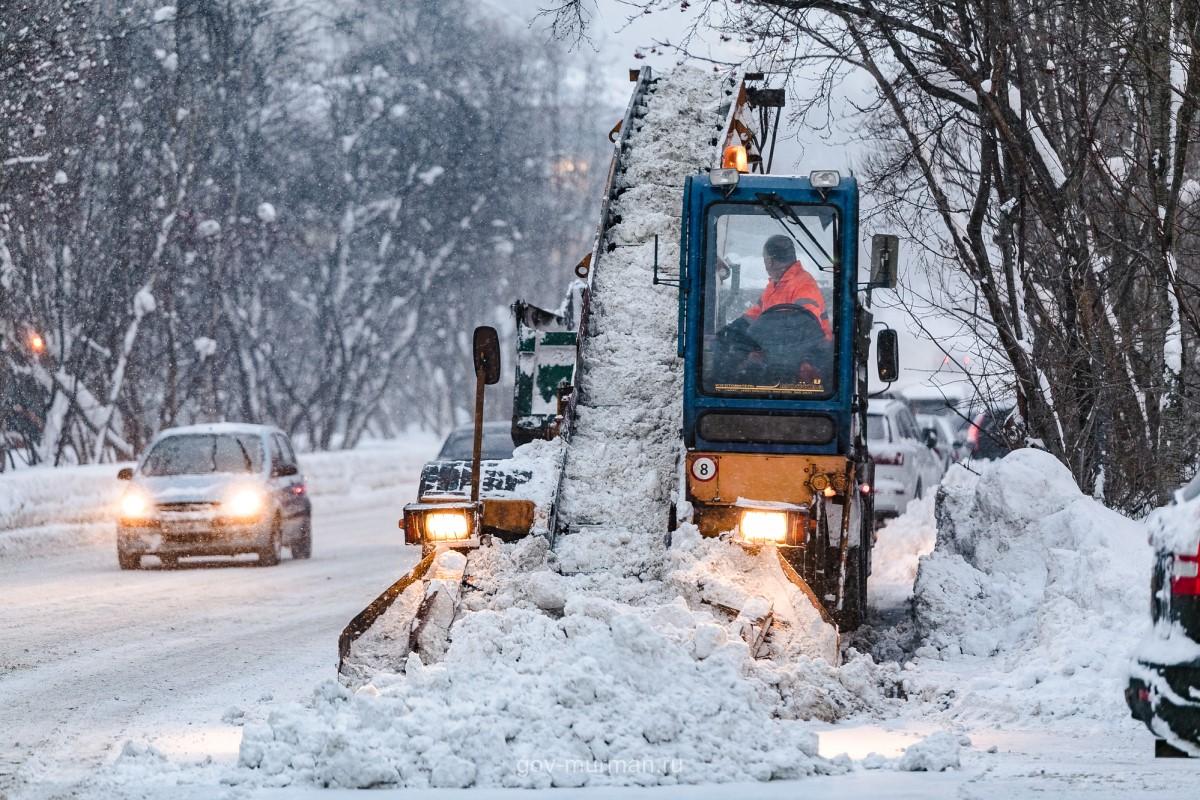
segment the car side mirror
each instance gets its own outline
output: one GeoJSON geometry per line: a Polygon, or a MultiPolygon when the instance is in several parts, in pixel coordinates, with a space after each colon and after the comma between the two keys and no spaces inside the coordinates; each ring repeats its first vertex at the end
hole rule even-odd
{"type": "Polygon", "coordinates": [[[871,269],[871,288],[881,288],[894,289],[897,284],[897,264],[899,252],[899,240],[896,235],[884,234],[875,234],[872,238],[871,269]]]}
{"type": "Polygon", "coordinates": [[[882,382],[891,383],[898,379],[899,370],[898,349],[898,338],[895,330],[890,328],[879,331],[876,342],[877,370],[879,378],[882,382]]]}
{"type": "Polygon", "coordinates": [[[925,428],[923,431],[923,440],[926,446],[932,449],[937,447],[938,441],[936,430],[932,428],[925,428]]]}
{"type": "Polygon", "coordinates": [[[296,475],[299,471],[297,466],[293,464],[285,464],[279,466],[273,470],[273,475],[277,477],[287,477],[296,475]]]}
{"type": "Polygon", "coordinates": [[[125,467],[119,470],[117,474],[117,480],[132,480],[134,472],[133,468],[125,467]]]}

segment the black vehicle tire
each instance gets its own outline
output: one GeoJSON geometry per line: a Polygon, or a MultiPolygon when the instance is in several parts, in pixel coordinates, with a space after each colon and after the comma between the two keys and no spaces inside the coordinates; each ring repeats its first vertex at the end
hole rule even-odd
{"type": "Polygon", "coordinates": [[[159,555],[160,564],[163,569],[178,569],[178,557],[174,555],[159,555]]]}
{"type": "Polygon", "coordinates": [[[847,570],[842,611],[833,614],[841,631],[851,631],[860,627],[866,616],[867,606],[866,553],[862,547],[852,547],[847,555],[847,570]]]}
{"type": "Polygon", "coordinates": [[[141,557],[140,555],[128,553],[122,550],[118,550],[118,561],[120,569],[125,570],[133,570],[140,569],[141,557]]]}
{"type": "Polygon", "coordinates": [[[303,525],[301,533],[294,544],[290,547],[292,559],[307,559],[311,557],[312,541],[311,518],[306,518],[303,525]]]}
{"type": "Polygon", "coordinates": [[[258,566],[267,567],[278,565],[282,559],[282,520],[277,514],[272,525],[270,542],[267,547],[258,551],[258,566]]]}

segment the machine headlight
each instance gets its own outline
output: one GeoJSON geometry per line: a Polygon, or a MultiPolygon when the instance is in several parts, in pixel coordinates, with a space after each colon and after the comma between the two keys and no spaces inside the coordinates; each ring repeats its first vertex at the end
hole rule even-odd
{"type": "Polygon", "coordinates": [[[121,499],[121,515],[123,519],[142,520],[149,517],[153,506],[149,497],[145,492],[135,489],[129,489],[121,499]]]}
{"type": "Polygon", "coordinates": [[[439,511],[431,512],[425,515],[425,531],[427,539],[434,542],[443,541],[463,540],[470,537],[470,522],[466,512],[456,511],[439,511]]]}
{"type": "Polygon", "coordinates": [[[263,492],[257,488],[246,487],[233,492],[222,506],[223,513],[230,517],[245,519],[257,517],[262,513],[266,505],[266,498],[263,492]]]}
{"type": "Polygon", "coordinates": [[[479,544],[479,525],[481,509],[479,504],[468,502],[448,502],[444,503],[413,503],[405,506],[402,525],[405,530],[405,540],[407,544],[438,545],[450,545],[454,547],[472,547],[479,544]]]}
{"type": "Polygon", "coordinates": [[[741,515],[740,532],[744,541],[751,543],[785,544],[787,540],[788,524],[788,514],[784,511],[744,510],[741,515]]]}
{"type": "Polygon", "coordinates": [[[810,183],[813,188],[836,188],[840,182],[840,173],[836,170],[817,170],[810,172],[810,183]]]}

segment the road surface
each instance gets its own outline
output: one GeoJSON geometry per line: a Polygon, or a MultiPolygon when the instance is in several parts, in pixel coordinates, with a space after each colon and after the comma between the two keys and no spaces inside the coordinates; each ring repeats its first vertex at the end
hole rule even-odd
{"type": "Polygon", "coordinates": [[[348,498],[314,502],[314,554],[308,562],[286,559],[278,568],[258,568],[250,561],[189,564],[175,570],[119,571],[113,545],[92,545],[0,563],[0,795],[63,796],[115,756],[127,741],[151,741],[169,757],[231,756],[240,741],[240,725],[274,703],[304,699],[321,675],[336,676],[336,641],[344,624],[417,559],[416,548],[405,547],[397,523],[402,504],[415,496],[415,485],[348,498]]]}

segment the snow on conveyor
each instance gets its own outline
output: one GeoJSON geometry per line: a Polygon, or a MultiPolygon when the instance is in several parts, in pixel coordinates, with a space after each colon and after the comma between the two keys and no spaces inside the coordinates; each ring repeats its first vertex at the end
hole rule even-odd
{"type": "Polygon", "coordinates": [[[681,70],[660,79],[646,98],[646,113],[629,139],[622,194],[614,209],[623,220],[607,234],[616,248],[602,257],[594,281],[592,329],[585,344],[579,414],[564,477],[560,513],[569,527],[552,552],[542,536],[484,547],[471,555],[464,605],[442,662],[427,665],[411,654],[399,672],[381,671],[355,692],[330,680],[318,688],[309,705],[272,712],[266,725],[246,727],[241,744],[239,781],[338,786],[495,786],[526,787],[695,783],[784,778],[845,769],[818,756],[808,718],[833,719],[883,703],[877,667],[864,656],[839,669],[803,654],[806,639],[823,635],[811,606],[764,561],[724,542],[702,539],[689,524],[676,533],[675,547],[666,548],[666,520],[679,439],[680,380],[674,354],[675,291],[651,286],[653,234],[660,235],[660,257],[669,262],[678,238],[678,210],[683,177],[709,165],[731,85],[700,73],[681,70]],[[764,596],[790,624],[771,644],[772,659],[751,659],[738,625],[718,607],[745,608],[764,596]]]}

